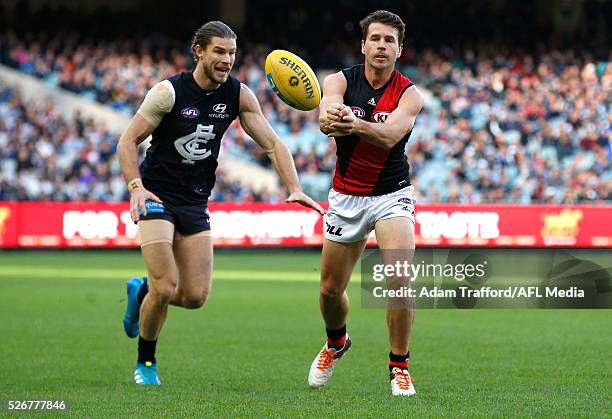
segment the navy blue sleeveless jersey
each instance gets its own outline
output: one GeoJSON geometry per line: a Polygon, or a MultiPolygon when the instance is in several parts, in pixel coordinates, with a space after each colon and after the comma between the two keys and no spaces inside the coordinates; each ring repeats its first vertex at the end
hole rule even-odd
{"type": "Polygon", "coordinates": [[[159,194],[162,200],[171,199],[178,203],[197,204],[206,204],[216,180],[215,174],[222,136],[239,112],[240,82],[232,76],[216,90],[207,91],[199,87],[195,81],[191,72],[182,72],[168,79],[175,89],[175,101],[172,110],[164,116],[158,127],[153,131],[151,144],[141,165],[140,170],[144,186],[153,193],[159,194]]]}
{"type": "MultiPolygon", "coordinates": [[[[381,195],[393,192],[410,185],[409,166],[405,152],[405,146],[412,132],[408,132],[390,151],[372,144],[354,134],[349,136],[339,137],[336,141],[337,151],[336,169],[333,181],[333,189],[338,192],[350,195],[367,196],[381,195]]],[[[341,70],[347,81],[347,87],[344,97],[344,104],[350,107],[358,118],[375,123],[384,123],[388,115],[397,108],[401,96],[413,83],[395,69],[388,82],[382,87],[378,89],[374,89],[366,78],[363,64],[341,70]]]]}

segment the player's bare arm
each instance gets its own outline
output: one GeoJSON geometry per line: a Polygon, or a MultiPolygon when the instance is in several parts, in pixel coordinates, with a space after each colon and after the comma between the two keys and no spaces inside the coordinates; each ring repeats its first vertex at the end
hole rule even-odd
{"type": "Polygon", "coordinates": [[[343,105],[343,98],[347,88],[347,82],[342,72],[338,72],[329,75],[324,79],[323,86],[323,95],[319,107],[320,112],[319,117],[320,129],[322,133],[328,135],[333,131],[330,127],[331,123],[340,121],[341,117],[340,113],[337,109],[338,105],[343,105]]]}
{"type": "Polygon", "coordinates": [[[134,222],[139,221],[139,208],[144,216],[147,212],[145,204],[146,200],[154,200],[161,203],[160,199],[152,193],[144,188],[138,166],[138,158],[137,145],[149,137],[162,120],[163,116],[171,110],[173,103],[172,93],[163,84],[157,84],[147,94],[141,106],[120,138],[117,147],[117,153],[120,165],[130,193],[130,214],[134,222]]]}
{"type": "Polygon", "coordinates": [[[329,112],[342,116],[340,121],[331,123],[330,127],[331,129],[330,136],[339,137],[355,134],[372,144],[388,149],[393,148],[413,127],[417,116],[423,106],[424,100],[422,95],[416,86],[411,86],[405,91],[400,100],[398,106],[388,117],[384,123],[374,123],[362,120],[356,117],[347,105],[333,105],[329,112]]]}
{"type": "Polygon", "coordinates": [[[240,94],[240,107],[239,116],[241,124],[247,134],[252,137],[257,144],[266,152],[282,181],[289,191],[289,196],[286,202],[294,202],[316,210],[321,214],[325,213],[324,209],[310,197],[302,192],[299,180],[292,156],[288,148],[277,135],[264,117],[257,99],[251,90],[242,83],[240,94]]]}

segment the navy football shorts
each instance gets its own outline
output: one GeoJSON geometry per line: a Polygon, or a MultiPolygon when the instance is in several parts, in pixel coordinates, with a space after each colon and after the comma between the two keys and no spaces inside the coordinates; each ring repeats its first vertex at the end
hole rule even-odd
{"type": "Polygon", "coordinates": [[[177,204],[171,200],[162,198],[163,204],[152,200],[147,200],[145,204],[147,211],[147,215],[143,216],[141,210],[139,210],[140,220],[149,220],[160,219],[168,221],[175,225],[175,230],[184,235],[189,235],[210,230],[210,219],[207,205],[203,204],[189,204],[183,203],[177,204]]]}

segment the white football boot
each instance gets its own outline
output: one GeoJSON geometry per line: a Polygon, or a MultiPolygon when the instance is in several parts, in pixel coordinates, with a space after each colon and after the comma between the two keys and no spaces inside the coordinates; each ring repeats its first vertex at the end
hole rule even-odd
{"type": "Polygon", "coordinates": [[[402,369],[398,367],[394,367],[390,375],[390,382],[392,394],[395,396],[408,396],[416,394],[416,391],[413,384],[414,382],[407,369],[402,369]]]}
{"type": "Polygon", "coordinates": [[[308,380],[310,387],[315,388],[320,388],[327,384],[337,363],[344,354],[350,349],[351,343],[350,337],[347,334],[345,343],[343,347],[339,349],[333,348],[325,344],[322,349],[315,358],[311,365],[308,380]]]}

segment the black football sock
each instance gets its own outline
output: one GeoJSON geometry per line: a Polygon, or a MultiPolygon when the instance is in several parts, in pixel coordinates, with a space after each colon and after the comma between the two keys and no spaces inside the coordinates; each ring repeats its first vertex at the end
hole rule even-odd
{"type": "Polygon", "coordinates": [[[148,363],[146,362],[156,363],[155,355],[157,340],[150,341],[146,340],[139,336],[138,347],[138,363],[148,363]]]}
{"type": "Polygon", "coordinates": [[[346,328],[346,324],[339,329],[335,330],[331,330],[326,328],[327,340],[328,347],[340,348],[345,345],[347,329],[346,328]]]}
{"type": "Polygon", "coordinates": [[[409,368],[408,367],[409,361],[409,352],[408,352],[404,355],[397,355],[392,352],[389,352],[389,371],[391,372],[395,366],[396,367],[403,369],[401,370],[409,368]]]}
{"type": "Polygon", "coordinates": [[[142,302],[148,291],[149,290],[148,283],[144,283],[141,287],[137,295],[137,299],[140,304],[142,304],[142,302]]]}

